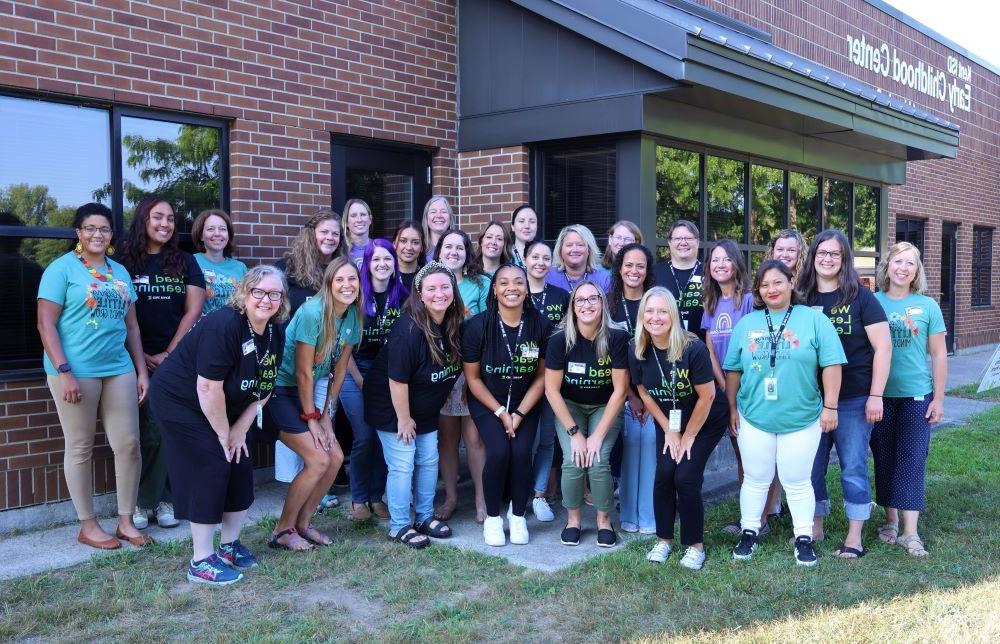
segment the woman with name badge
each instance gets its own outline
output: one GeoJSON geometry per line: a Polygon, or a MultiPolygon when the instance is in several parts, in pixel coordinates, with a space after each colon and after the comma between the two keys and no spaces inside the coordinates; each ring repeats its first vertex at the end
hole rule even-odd
{"type": "Polygon", "coordinates": [[[322,208],[309,218],[297,236],[292,240],[288,252],[275,263],[276,267],[285,272],[289,287],[289,295],[291,306],[291,315],[295,314],[300,306],[315,295],[322,287],[325,269],[335,256],[347,256],[346,244],[342,244],[342,224],[340,215],[329,208],[322,208]]]}
{"type": "Polygon", "coordinates": [[[640,325],[629,351],[631,379],[659,429],[655,439],[655,481],[652,486],[657,542],[647,555],[647,560],[658,563],[665,561],[673,551],[675,518],[680,515],[681,543],[687,547],[680,565],[693,570],[700,570],[705,563],[704,536],[704,507],[702,497],[703,476],[708,459],[726,430],[729,412],[724,395],[715,381],[708,349],[694,334],[683,330],[678,323],[679,313],[673,296],[664,287],[654,287],[644,295],[639,306],[640,325]]]}
{"type": "Polygon", "coordinates": [[[506,545],[501,508],[510,502],[508,516],[511,544],[527,544],[529,538],[525,514],[528,499],[532,496],[532,478],[531,459],[541,400],[544,395],[544,352],[549,334],[549,321],[535,310],[527,296],[527,275],[522,267],[507,263],[497,269],[491,284],[487,310],[468,321],[463,329],[463,362],[470,393],[469,408],[485,447],[483,483],[487,514],[483,529],[485,544],[492,546],[506,545]]]}
{"type": "Polygon", "coordinates": [[[637,225],[630,221],[626,220],[619,220],[607,231],[608,241],[604,255],[602,259],[602,266],[613,273],[613,265],[616,257],[622,248],[627,245],[636,243],[640,244],[644,243],[643,236],[637,225]]]}
{"type": "Polygon", "coordinates": [[[289,310],[286,284],[283,274],[273,266],[263,265],[251,269],[239,282],[228,305],[203,318],[154,373],[149,402],[163,431],[164,451],[170,473],[177,518],[190,520],[193,552],[186,575],[189,582],[223,586],[241,580],[244,571],[258,566],[257,559],[239,539],[248,511],[254,500],[253,466],[248,447],[253,426],[260,428],[264,407],[270,400],[283,351],[282,323],[289,310]],[[214,533],[221,523],[221,540],[218,550],[214,549],[214,533]]]}
{"type": "Polygon", "coordinates": [[[562,484],[563,504],[568,513],[567,524],[561,535],[561,543],[572,546],[579,545],[581,533],[581,509],[584,492],[584,476],[588,479],[597,516],[597,545],[612,548],[617,542],[617,536],[612,526],[609,514],[613,505],[613,483],[610,470],[610,453],[622,426],[622,411],[629,383],[627,348],[629,340],[626,332],[612,325],[603,288],[586,280],[574,289],[563,327],[550,338],[546,353],[545,374],[546,395],[556,417],[556,433],[563,451],[562,484]]]}
{"type": "Polygon", "coordinates": [[[454,220],[450,204],[444,196],[432,196],[425,205],[421,222],[421,226],[425,244],[426,261],[433,259],[440,240],[444,233],[452,229],[454,220]]]}
{"type": "Polygon", "coordinates": [[[80,525],[77,541],[97,549],[118,549],[122,538],[139,547],[152,542],[152,538],[142,534],[132,522],[140,470],[138,406],[146,401],[149,382],[134,305],[136,295],[126,268],[107,257],[113,238],[112,213],[105,205],[90,202],[77,209],[72,223],[78,240],[74,249],[49,263],[40,280],[37,296],[38,331],[44,349],[43,364],[64,437],[64,471],[66,482],[80,525]],[[114,537],[106,532],[96,519],[93,498],[93,452],[98,413],[101,417],[103,430],[114,455],[118,521],[114,537]]]}
{"type": "Polygon", "coordinates": [[[509,246],[507,231],[502,223],[494,220],[489,222],[481,231],[477,239],[478,250],[485,275],[491,279],[499,266],[506,263],[510,263],[509,246]]]}
{"type": "MultiPolygon", "coordinates": [[[[548,522],[555,518],[546,495],[555,491],[556,481],[553,469],[557,464],[554,416],[547,399],[544,395],[540,403],[540,414],[533,455],[534,496],[531,509],[539,521],[548,522]]],[[[560,287],[544,282],[551,266],[553,252],[543,240],[536,240],[526,244],[524,257],[528,276],[529,292],[534,309],[543,314],[550,323],[550,333],[554,331],[561,323],[569,302],[569,293],[560,287]]]]}
{"type": "Polygon", "coordinates": [[[512,211],[510,227],[511,235],[509,251],[512,262],[525,267],[525,259],[527,255],[527,246],[538,236],[538,223],[537,214],[530,205],[520,205],[512,211]]]}
{"type": "Polygon", "coordinates": [[[666,287],[676,299],[679,309],[683,328],[694,333],[704,342],[705,338],[701,323],[703,312],[702,295],[703,267],[697,256],[699,245],[699,230],[694,223],[683,219],[675,221],[671,226],[668,235],[668,242],[670,253],[670,261],[661,261],[654,266],[655,284],[666,287]]]}
{"type": "Polygon", "coordinates": [[[420,269],[414,281],[414,290],[404,304],[402,314],[394,325],[387,342],[380,351],[365,380],[363,389],[366,420],[378,433],[388,469],[386,493],[390,514],[389,538],[418,550],[430,544],[428,537],[447,538],[452,535],[450,527],[434,516],[434,498],[438,472],[437,430],[442,406],[451,391],[461,369],[460,345],[464,306],[453,273],[441,263],[431,262],[420,269]],[[417,521],[411,523],[411,502],[417,521]]]}
{"type": "Polygon", "coordinates": [[[892,246],[877,270],[878,291],[875,296],[884,309],[889,323],[892,345],[891,365],[885,391],[883,418],[874,425],[870,444],[874,458],[876,503],[885,508],[886,520],[878,533],[883,542],[900,544],[911,556],[926,556],[928,552],[918,533],[919,514],[925,509],[926,461],[930,445],[930,427],[943,419],[943,401],[948,368],[943,315],[937,302],[923,294],[926,289],[926,277],[918,248],[906,242],[901,242],[892,246]],[[902,513],[902,531],[898,524],[902,513]]]}
{"type": "MultiPolygon", "coordinates": [[[[131,275],[137,296],[135,307],[147,368],[153,373],[201,317],[206,296],[204,276],[195,259],[180,249],[175,227],[175,211],[163,197],[152,195],[143,199],[136,205],[131,226],[118,255],[121,263],[131,275]]],[[[166,463],[161,448],[161,430],[148,405],[141,405],[139,412],[140,445],[142,465],[136,507],[133,517],[134,524],[141,529],[147,527],[150,513],[154,513],[160,527],[174,527],[179,524],[170,501],[171,496],[166,463]]]]}
{"type": "Polygon", "coordinates": [[[388,519],[388,509],[383,500],[387,472],[380,442],[373,428],[364,419],[363,382],[375,358],[386,342],[393,325],[400,314],[408,291],[399,278],[397,261],[392,245],[384,239],[374,239],[366,246],[361,265],[361,304],[364,315],[363,331],[360,343],[350,356],[346,378],[340,392],[340,401],[352,427],[353,435],[350,459],[351,517],[356,520],[366,520],[374,514],[380,519],[388,519]]]}
{"type": "MultiPolygon", "coordinates": [[[[625,405],[623,429],[620,440],[622,447],[619,480],[619,502],[621,529],[626,532],[655,533],[653,498],[653,481],[656,469],[656,430],[652,416],[634,386],[630,387],[625,405]]],[[[612,264],[612,285],[609,298],[612,308],[612,319],[633,338],[641,325],[639,306],[644,293],[655,285],[652,270],[654,259],[649,249],[639,243],[630,243],[621,247],[612,264]]]]}
{"type": "Polygon", "coordinates": [[[399,266],[399,275],[408,292],[412,291],[413,281],[416,272],[426,263],[426,247],[425,240],[421,226],[413,220],[408,219],[399,223],[396,229],[392,239],[399,266]]]}
{"type": "Polygon", "coordinates": [[[837,426],[838,395],[841,382],[841,365],[847,362],[841,343],[830,320],[820,312],[801,304],[793,288],[791,271],[780,260],[765,260],[756,273],[753,290],[758,310],[744,316],[734,329],[723,368],[726,372],[731,434],[737,435],[744,468],[740,497],[742,536],[732,554],[735,560],[750,560],[755,552],[768,492],[776,471],[786,493],[794,527],[794,559],[798,565],[811,566],[817,563],[812,537],[815,498],[810,479],[811,469],[822,432],[834,431],[837,426]]]}
{"type": "Polygon", "coordinates": [[[546,278],[546,283],[560,287],[570,292],[578,285],[586,281],[590,281],[598,285],[606,294],[610,288],[610,273],[599,264],[600,260],[596,241],[591,231],[585,225],[573,224],[563,228],[558,235],[553,252],[554,265],[546,278]]]}
{"type": "Polygon", "coordinates": [[[199,250],[194,256],[204,275],[206,287],[206,299],[203,306],[202,315],[206,315],[226,305],[240,280],[247,271],[247,266],[242,262],[232,257],[234,231],[232,222],[228,214],[220,209],[210,209],[202,212],[194,221],[191,232],[195,247],[199,250]]]}
{"type": "Polygon", "coordinates": [[[359,198],[352,198],[345,202],[343,209],[345,235],[346,239],[345,250],[355,264],[360,265],[366,247],[370,239],[370,234],[373,218],[369,205],[363,200],[359,198]]]}
{"type": "MultiPolygon", "coordinates": [[[[440,455],[440,471],[445,489],[445,500],[436,511],[436,516],[444,521],[451,517],[457,505],[457,488],[459,469],[459,440],[464,441],[470,474],[474,484],[477,522],[482,523],[486,517],[486,509],[482,489],[482,474],[485,458],[484,447],[469,413],[467,402],[465,375],[460,373],[453,391],[442,407],[438,439],[440,455]]],[[[434,257],[452,272],[458,282],[458,290],[465,307],[464,316],[466,320],[484,311],[489,290],[489,280],[482,271],[481,259],[475,252],[467,234],[457,229],[450,229],[440,239],[434,257]]]]}
{"type": "Polygon", "coordinates": [[[284,357],[280,364],[273,400],[268,409],[270,426],[277,429],[279,440],[300,458],[304,466],[291,481],[282,510],[268,543],[271,548],[299,551],[332,544],[332,539],[312,526],[312,518],[320,502],[331,486],[344,460],[344,455],[333,433],[332,411],[329,404],[319,408],[313,406],[316,383],[328,382],[327,401],[336,401],[345,378],[353,347],[360,341],[362,315],[359,304],[360,280],[358,269],[348,257],[340,256],[331,261],[326,269],[320,293],[301,306],[289,323],[285,334],[284,357]]]}
{"type": "Polygon", "coordinates": [[[847,360],[846,372],[851,376],[842,380],[839,394],[837,431],[822,434],[812,471],[812,482],[816,498],[813,538],[818,541],[824,537],[824,518],[831,512],[826,477],[831,449],[835,444],[839,461],[845,513],[850,525],[842,546],[834,552],[837,557],[851,559],[863,557],[866,552],[862,544],[862,529],[871,512],[871,491],[868,472],[868,450],[873,424],[882,419],[884,390],[889,371],[892,349],[889,327],[884,310],[873,294],[862,284],[855,268],[852,249],[844,234],[836,230],[823,230],[814,239],[797,284],[806,304],[823,312],[833,324],[840,338],[847,360]]]}

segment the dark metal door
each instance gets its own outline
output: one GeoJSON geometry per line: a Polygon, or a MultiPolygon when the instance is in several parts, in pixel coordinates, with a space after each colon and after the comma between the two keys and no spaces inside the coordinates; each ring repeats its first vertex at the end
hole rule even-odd
{"type": "Polygon", "coordinates": [[[940,272],[941,278],[941,295],[940,304],[947,329],[946,338],[947,350],[949,354],[954,353],[955,319],[955,287],[957,252],[957,224],[945,222],[942,229],[941,264],[940,272]]]}

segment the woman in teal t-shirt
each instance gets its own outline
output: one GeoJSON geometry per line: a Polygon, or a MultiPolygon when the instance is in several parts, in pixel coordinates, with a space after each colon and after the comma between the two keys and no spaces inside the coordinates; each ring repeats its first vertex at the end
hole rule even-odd
{"type": "Polygon", "coordinates": [[[247,266],[242,262],[232,257],[233,239],[234,234],[232,221],[228,214],[220,209],[209,209],[200,213],[192,225],[192,239],[199,252],[193,255],[204,275],[206,288],[206,297],[202,311],[203,316],[221,308],[226,305],[235,290],[237,285],[247,271],[247,266]]]}
{"type": "Polygon", "coordinates": [[[906,241],[893,245],[877,270],[878,299],[888,319],[893,348],[889,375],[884,394],[882,420],[874,424],[870,445],[874,456],[876,503],[886,509],[886,522],[879,530],[879,538],[886,543],[899,543],[911,555],[925,557],[928,553],[917,531],[919,515],[925,506],[925,470],[930,441],[930,425],[940,422],[943,416],[943,400],[947,374],[946,329],[939,305],[923,293],[926,288],[925,274],[918,249],[906,241]],[[899,515],[901,510],[904,528],[899,533],[899,515]],[[928,354],[931,358],[930,368],[927,362],[928,354]]]}
{"type": "Polygon", "coordinates": [[[44,367],[65,438],[64,474],[81,526],[77,541],[102,550],[120,548],[119,538],[142,546],[153,541],[138,531],[132,520],[140,472],[138,405],[145,400],[149,382],[135,311],[136,294],[126,268],[106,256],[113,234],[111,211],[105,205],[90,203],[78,208],[73,224],[78,240],[74,250],[54,260],[45,270],[39,284],[37,317],[44,351],[44,367]],[[93,500],[92,451],[99,409],[104,431],[114,454],[118,513],[117,539],[104,531],[95,518],[93,500]]]}
{"type": "Polygon", "coordinates": [[[792,287],[792,272],[779,260],[766,260],[757,271],[753,287],[755,303],[761,308],[744,316],[734,328],[723,367],[726,374],[731,433],[737,437],[744,468],[740,497],[742,536],[733,553],[734,560],[750,560],[756,549],[762,514],[776,469],[785,491],[795,533],[795,560],[798,565],[813,566],[817,560],[813,549],[812,532],[815,498],[810,472],[822,433],[836,430],[841,371],[846,358],[835,328],[822,312],[800,304],[792,287]],[[822,372],[822,393],[817,376],[818,370],[822,372]]]}

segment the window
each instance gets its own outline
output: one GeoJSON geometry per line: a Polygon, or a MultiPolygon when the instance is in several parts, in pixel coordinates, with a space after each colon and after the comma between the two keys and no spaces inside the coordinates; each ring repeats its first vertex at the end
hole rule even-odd
{"type": "Polygon", "coordinates": [[[656,152],[656,237],[664,239],[669,237],[670,226],[679,219],[685,219],[697,223],[700,218],[700,155],[694,152],[657,145],[656,152]]]}
{"type": "Polygon", "coordinates": [[[711,241],[722,239],[732,239],[739,243],[744,241],[745,163],[740,161],[712,156],[706,156],[707,225],[706,238],[711,241]]]}
{"type": "Polygon", "coordinates": [[[839,230],[850,238],[850,229],[849,222],[851,207],[851,195],[852,183],[845,181],[827,178],[824,182],[824,196],[825,228],[839,230]]]}
{"type": "Polygon", "coordinates": [[[812,175],[795,172],[790,172],[789,179],[791,194],[788,217],[788,227],[796,230],[802,234],[808,244],[818,231],[819,193],[819,177],[812,175]]]}
{"type": "Polygon", "coordinates": [[[751,165],[751,197],[752,203],[750,225],[750,243],[756,245],[767,245],[783,228],[786,189],[785,182],[785,173],[781,169],[763,166],[751,165]]]}
{"type": "Polygon", "coordinates": [[[973,231],[972,283],[971,306],[990,306],[992,291],[992,260],[993,228],[974,226],[973,231]]]}
{"type": "Polygon", "coordinates": [[[896,220],[896,242],[905,241],[915,245],[920,251],[922,257],[924,253],[925,222],[922,220],[903,217],[898,216],[896,220]]]}
{"type": "Polygon", "coordinates": [[[541,153],[542,163],[544,235],[548,239],[555,239],[562,228],[570,224],[584,224],[598,236],[603,235],[617,219],[617,147],[613,144],[606,144],[545,150],[541,153]]]}
{"type": "Polygon", "coordinates": [[[38,284],[45,266],[68,250],[75,235],[71,227],[75,209],[85,203],[95,201],[109,205],[115,217],[116,239],[120,239],[136,201],[154,191],[173,201],[179,215],[179,230],[187,230],[196,214],[206,207],[227,207],[226,127],[223,121],[120,107],[94,107],[15,96],[0,96],[0,139],[5,143],[0,161],[0,261],[15,284],[14,293],[0,315],[0,379],[31,376],[40,366],[42,350],[36,327],[36,298],[38,284]],[[121,149],[121,165],[113,163],[121,149]]]}
{"type": "Polygon", "coordinates": [[[855,253],[855,267],[866,284],[874,286],[876,266],[878,255],[877,251],[879,218],[881,192],[880,188],[863,184],[854,184],[854,208],[852,245],[855,253]]]}

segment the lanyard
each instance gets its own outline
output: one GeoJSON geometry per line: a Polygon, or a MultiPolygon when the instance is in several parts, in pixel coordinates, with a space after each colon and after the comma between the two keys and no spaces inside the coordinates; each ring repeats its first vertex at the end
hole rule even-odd
{"type": "Polygon", "coordinates": [[[515,363],[515,355],[519,350],[519,343],[524,324],[524,316],[522,311],[522,314],[514,344],[514,350],[511,349],[505,327],[502,319],[498,317],[500,329],[503,336],[503,344],[509,354],[511,362],[511,371],[508,380],[508,388],[507,401],[505,407],[509,410],[511,402],[514,379],[515,363]]]}
{"type": "Polygon", "coordinates": [[[255,373],[257,385],[256,389],[253,394],[259,404],[261,399],[262,371],[263,365],[269,356],[273,333],[273,325],[268,322],[267,327],[268,331],[267,348],[262,359],[257,349],[255,334],[249,319],[247,319],[248,327],[250,331],[250,341],[254,349],[255,363],[255,373]]]}
{"type": "Polygon", "coordinates": [[[534,299],[537,294],[530,294],[537,310],[543,314],[545,310],[545,303],[547,295],[547,289],[543,288],[540,294],[542,300],[538,301],[534,299]]]}
{"type": "Polygon", "coordinates": [[[624,312],[628,332],[630,336],[633,335],[635,327],[633,325],[630,314],[628,310],[627,300],[623,296],[622,301],[622,308],[624,312]]]}
{"type": "Polygon", "coordinates": [[[687,320],[689,316],[689,310],[682,305],[690,282],[690,278],[696,274],[701,265],[700,261],[696,260],[694,267],[689,275],[688,282],[682,287],[678,281],[672,262],[668,263],[668,268],[669,268],[674,282],[678,292],[678,304],[682,320],[687,320]]]}
{"type": "Polygon", "coordinates": [[[765,306],[764,311],[771,343],[769,363],[770,367],[770,376],[774,376],[777,348],[778,342],[785,327],[788,321],[794,305],[790,305],[785,314],[780,326],[775,333],[769,311],[765,306]]]}
{"type": "MultiPolygon", "coordinates": [[[[677,370],[675,362],[671,362],[671,409],[677,409],[677,397],[676,393],[677,389],[677,370]]],[[[654,359],[661,374],[661,382],[662,386],[666,386],[666,376],[659,357],[657,348],[652,346],[654,359]]]]}
{"type": "Polygon", "coordinates": [[[585,272],[581,277],[576,280],[571,282],[569,277],[567,271],[563,270],[562,272],[565,280],[566,280],[568,288],[566,289],[570,292],[572,292],[576,284],[577,284],[588,279],[590,272],[585,272]]]}
{"type": "Polygon", "coordinates": [[[514,243],[511,248],[514,263],[519,266],[524,267],[524,262],[522,258],[520,253],[517,248],[516,243],[514,243]]]}
{"type": "Polygon", "coordinates": [[[385,327],[385,323],[387,319],[390,307],[388,305],[388,293],[386,293],[386,298],[383,304],[381,315],[379,315],[379,302],[377,297],[373,298],[374,302],[376,325],[378,330],[378,337],[381,341],[384,337],[385,327]]]}

